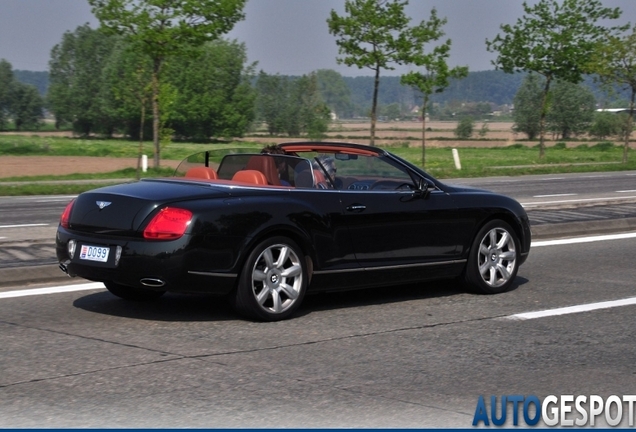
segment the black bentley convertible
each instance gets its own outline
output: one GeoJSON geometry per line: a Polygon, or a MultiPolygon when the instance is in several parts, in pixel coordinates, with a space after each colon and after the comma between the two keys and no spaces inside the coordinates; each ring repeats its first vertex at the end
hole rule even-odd
{"type": "Polygon", "coordinates": [[[154,299],[167,291],[228,295],[238,312],[259,320],[279,320],[290,316],[300,305],[307,291],[334,290],[383,286],[442,278],[458,278],[475,290],[486,293],[499,293],[509,289],[529,252],[531,239],[528,217],[520,204],[513,199],[490,192],[444,184],[417,167],[382,149],[357,144],[304,142],[280,144],[275,154],[235,151],[209,151],[194,155],[182,162],[173,177],[152,179],[96,189],[79,195],[62,213],[56,239],[56,250],[61,269],[70,275],[103,282],[112,294],[128,300],[154,299]]]}

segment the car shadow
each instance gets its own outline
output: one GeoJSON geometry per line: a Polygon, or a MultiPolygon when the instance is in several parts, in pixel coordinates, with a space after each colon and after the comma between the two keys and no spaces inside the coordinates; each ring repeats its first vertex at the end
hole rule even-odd
{"type": "MultiPolygon", "coordinates": [[[[89,312],[132,319],[169,322],[228,321],[245,319],[234,311],[225,297],[201,294],[190,294],[168,293],[156,300],[144,302],[127,301],[114,296],[108,292],[100,292],[81,297],[73,302],[73,306],[89,312]]],[[[322,311],[368,306],[464,295],[484,295],[468,292],[462,283],[455,281],[440,281],[335,292],[324,292],[307,295],[294,317],[300,317],[322,311]]],[[[529,281],[518,275],[509,292],[513,291],[529,281]]]]}
{"type": "Polygon", "coordinates": [[[201,294],[190,294],[168,293],[157,299],[150,301],[130,301],[121,299],[106,291],[90,294],[77,299],[73,303],[74,307],[94,313],[141,320],[177,322],[218,321],[234,320],[239,319],[238,315],[233,311],[227,300],[223,297],[201,294]]]}
{"type": "MultiPolygon", "coordinates": [[[[477,293],[469,291],[461,282],[454,280],[441,280],[432,282],[416,283],[386,287],[355,290],[339,292],[324,292],[312,294],[306,296],[301,307],[295,316],[300,316],[323,310],[331,310],[354,307],[359,307],[403,302],[465,295],[486,296],[490,294],[477,293]]],[[[512,292],[529,281],[525,278],[517,276],[511,287],[507,292],[512,292]]]]}

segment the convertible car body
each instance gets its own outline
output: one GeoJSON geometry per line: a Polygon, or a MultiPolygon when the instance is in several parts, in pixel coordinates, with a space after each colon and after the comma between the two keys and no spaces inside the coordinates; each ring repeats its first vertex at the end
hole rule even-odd
{"type": "Polygon", "coordinates": [[[304,142],[280,144],[275,154],[248,153],[239,151],[203,152],[184,160],[172,178],[151,179],[101,188],[80,194],[63,212],[56,238],[56,250],[61,269],[70,275],[103,282],[110,292],[125,299],[140,300],[156,298],[165,292],[201,292],[228,295],[238,312],[261,321],[288,318],[299,306],[307,291],[353,289],[445,278],[459,278],[471,288],[488,294],[508,290],[529,253],[531,238],[528,217],[520,204],[511,198],[485,191],[444,184],[410,163],[382,149],[357,144],[304,142]]]}

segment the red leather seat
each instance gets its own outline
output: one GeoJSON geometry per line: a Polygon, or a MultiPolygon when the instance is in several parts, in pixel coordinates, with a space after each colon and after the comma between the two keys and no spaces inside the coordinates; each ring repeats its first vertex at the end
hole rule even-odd
{"type": "Polygon", "coordinates": [[[212,179],[217,179],[218,177],[216,171],[211,168],[207,167],[193,167],[186,172],[185,177],[191,178],[212,179]]]}
{"type": "Polygon", "coordinates": [[[237,182],[254,184],[259,185],[268,185],[268,180],[262,172],[255,170],[242,170],[236,172],[233,177],[232,180],[237,182]]]}

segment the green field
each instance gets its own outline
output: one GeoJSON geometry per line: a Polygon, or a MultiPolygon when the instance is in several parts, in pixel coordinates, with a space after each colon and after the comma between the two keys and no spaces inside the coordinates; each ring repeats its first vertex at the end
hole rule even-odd
{"type": "MultiPolygon", "coordinates": [[[[636,170],[636,156],[631,149],[628,164],[622,164],[622,146],[608,142],[596,143],[589,142],[568,148],[562,143],[547,148],[546,156],[540,160],[536,146],[525,143],[502,148],[466,147],[459,149],[461,170],[456,169],[451,148],[431,148],[426,151],[426,170],[438,178],[478,177],[491,176],[515,176],[531,174],[631,170],[636,170]]],[[[136,158],[138,153],[138,143],[124,140],[109,140],[0,135],[0,156],[87,156],[136,158]]],[[[115,172],[95,174],[76,174],[61,176],[25,176],[0,179],[0,195],[21,195],[77,193],[99,186],[99,184],[75,184],[67,182],[59,184],[44,184],[35,182],[46,182],[92,179],[136,179],[136,170],[132,168],[115,172]],[[26,185],[8,185],[7,182],[30,182],[26,185]]],[[[233,147],[238,143],[205,144],[172,142],[162,147],[162,159],[179,161],[191,154],[214,148],[233,147]]],[[[406,143],[389,147],[390,151],[418,165],[421,161],[421,148],[410,147],[406,143]]],[[[144,176],[150,177],[171,175],[172,169],[164,168],[157,171],[151,169],[144,176]]],[[[264,144],[253,142],[241,142],[240,147],[252,147],[257,151],[264,144]]],[[[145,153],[152,154],[152,144],[148,142],[143,144],[145,153]]]]}

